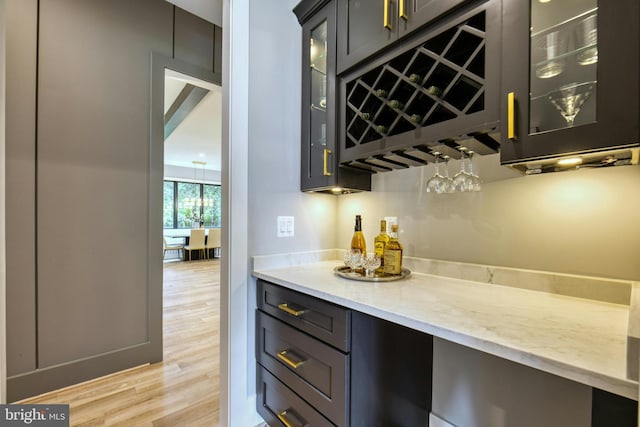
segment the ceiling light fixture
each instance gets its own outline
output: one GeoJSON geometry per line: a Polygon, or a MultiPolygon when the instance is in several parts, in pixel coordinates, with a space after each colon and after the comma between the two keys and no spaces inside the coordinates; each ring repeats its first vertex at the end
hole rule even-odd
{"type": "Polygon", "coordinates": [[[193,180],[194,184],[198,184],[197,192],[200,193],[200,197],[186,198],[185,200],[185,204],[192,207],[191,216],[192,223],[196,224],[201,228],[204,224],[204,207],[213,206],[213,200],[209,198],[204,198],[205,168],[206,162],[194,160],[192,161],[194,174],[193,180]],[[198,168],[200,168],[201,174],[201,182],[198,181],[198,168]]]}

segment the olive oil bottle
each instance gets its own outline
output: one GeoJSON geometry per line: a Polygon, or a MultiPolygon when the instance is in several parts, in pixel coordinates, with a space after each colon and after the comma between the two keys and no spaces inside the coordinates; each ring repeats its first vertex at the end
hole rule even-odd
{"type": "Polygon", "coordinates": [[[376,274],[380,275],[383,274],[384,269],[384,251],[386,246],[390,239],[389,235],[386,232],[386,220],[380,220],[380,234],[375,237],[374,241],[374,245],[375,255],[379,257],[381,261],[380,267],[376,269],[376,274]]]}
{"type": "Polygon", "coordinates": [[[390,240],[386,245],[384,251],[384,263],[383,272],[387,275],[400,275],[402,271],[402,261],[403,249],[398,239],[397,233],[398,229],[398,224],[393,224],[391,229],[390,240]]]}

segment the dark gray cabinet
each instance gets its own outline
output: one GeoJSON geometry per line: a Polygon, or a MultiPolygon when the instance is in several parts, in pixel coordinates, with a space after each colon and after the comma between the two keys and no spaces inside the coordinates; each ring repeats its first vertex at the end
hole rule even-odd
{"type": "MultiPolygon", "coordinates": [[[[597,160],[594,166],[610,164],[630,156],[627,148],[638,146],[640,109],[639,64],[640,39],[639,26],[640,6],[636,0],[605,1],[585,0],[546,3],[526,0],[504,1],[502,72],[503,90],[501,95],[502,121],[501,162],[535,172],[547,167],[553,170],[564,168],[556,162],[558,156],[581,156],[574,161],[590,162],[590,156],[597,160]],[[621,150],[603,161],[600,151],[621,150]],[[530,162],[528,167],[522,162],[530,162]]],[[[567,167],[574,167],[576,163],[567,162],[567,167]]]]}
{"type": "Polygon", "coordinates": [[[341,76],[339,80],[340,106],[339,138],[341,164],[361,170],[379,172],[425,164],[433,159],[432,153],[439,152],[454,158],[460,158],[460,148],[464,147],[479,154],[496,153],[499,145],[497,133],[499,119],[501,7],[500,0],[490,0],[467,3],[436,23],[416,33],[383,55],[341,76]]]}
{"type": "Polygon", "coordinates": [[[433,336],[410,329],[260,280],[258,280],[258,309],[256,319],[257,410],[270,426],[292,425],[386,427],[401,421],[401,425],[414,426],[427,425],[431,406],[433,336]]]}
{"type": "Polygon", "coordinates": [[[445,14],[452,11],[467,0],[338,0],[338,53],[337,64],[338,74],[353,66],[392,43],[424,25],[445,14]]]}
{"type": "Polygon", "coordinates": [[[299,4],[294,11],[298,16],[302,26],[302,109],[301,126],[302,130],[301,143],[301,190],[334,192],[339,194],[343,191],[370,190],[370,176],[366,173],[340,168],[338,164],[338,150],[336,141],[336,5],[334,0],[329,2],[323,1],[306,1],[299,4]]]}

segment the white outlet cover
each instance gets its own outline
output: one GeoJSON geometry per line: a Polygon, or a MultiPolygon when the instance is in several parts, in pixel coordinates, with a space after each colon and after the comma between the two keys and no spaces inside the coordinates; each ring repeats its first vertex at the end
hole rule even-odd
{"type": "Polygon", "coordinates": [[[277,237],[294,237],[294,216],[277,216],[277,237]]]}

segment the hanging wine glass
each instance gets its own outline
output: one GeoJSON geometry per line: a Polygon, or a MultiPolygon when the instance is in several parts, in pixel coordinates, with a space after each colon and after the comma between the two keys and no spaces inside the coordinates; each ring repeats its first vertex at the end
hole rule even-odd
{"type": "Polygon", "coordinates": [[[455,191],[455,187],[452,179],[449,175],[449,169],[448,165],[450,157],[445,155],[443,156],[444,162],[444,175],[442,178],[441,193],[451,193],[455,191]]]}
{"type": "Polygon", "coordinates": [[[441,189],[443,176],[439,173],[439,162],[441,153],[437,152],[432,153],[435,157],[435,172],[433,176],[427,180],[426,185],[426,191],[429,192],[438,193],[438,194],[442,192],[441,189]]]}
{"type": "Polygon", "coordinates": [[[469,191],[481,191],[481,181],[478,175],[474,172],[473,167],[473,163],[474,151],[469,151],[468,165],[469,183],[469,191]]]}
{"type": "Polygon", "coordinates": [[[460,147],[459,149],[462,155],[461,160],[461,168],[459,172],[454,175],[453,182],[455,191],[462,192],[470,191],[470,187],[471,183],[470,180],[470,176],[466,169],[466,159],[467,147],[460,147]]]}
{"type": "Polygon", "coordinates": [[[568,127],[574,126],[574,122],[583,105],[592,93],[595,82],[587,82],[585,83],[572,83],[561,87],[557,90],[550,93],[548,97],[551,103],[555,106],[566,121],[568,127]]]}

